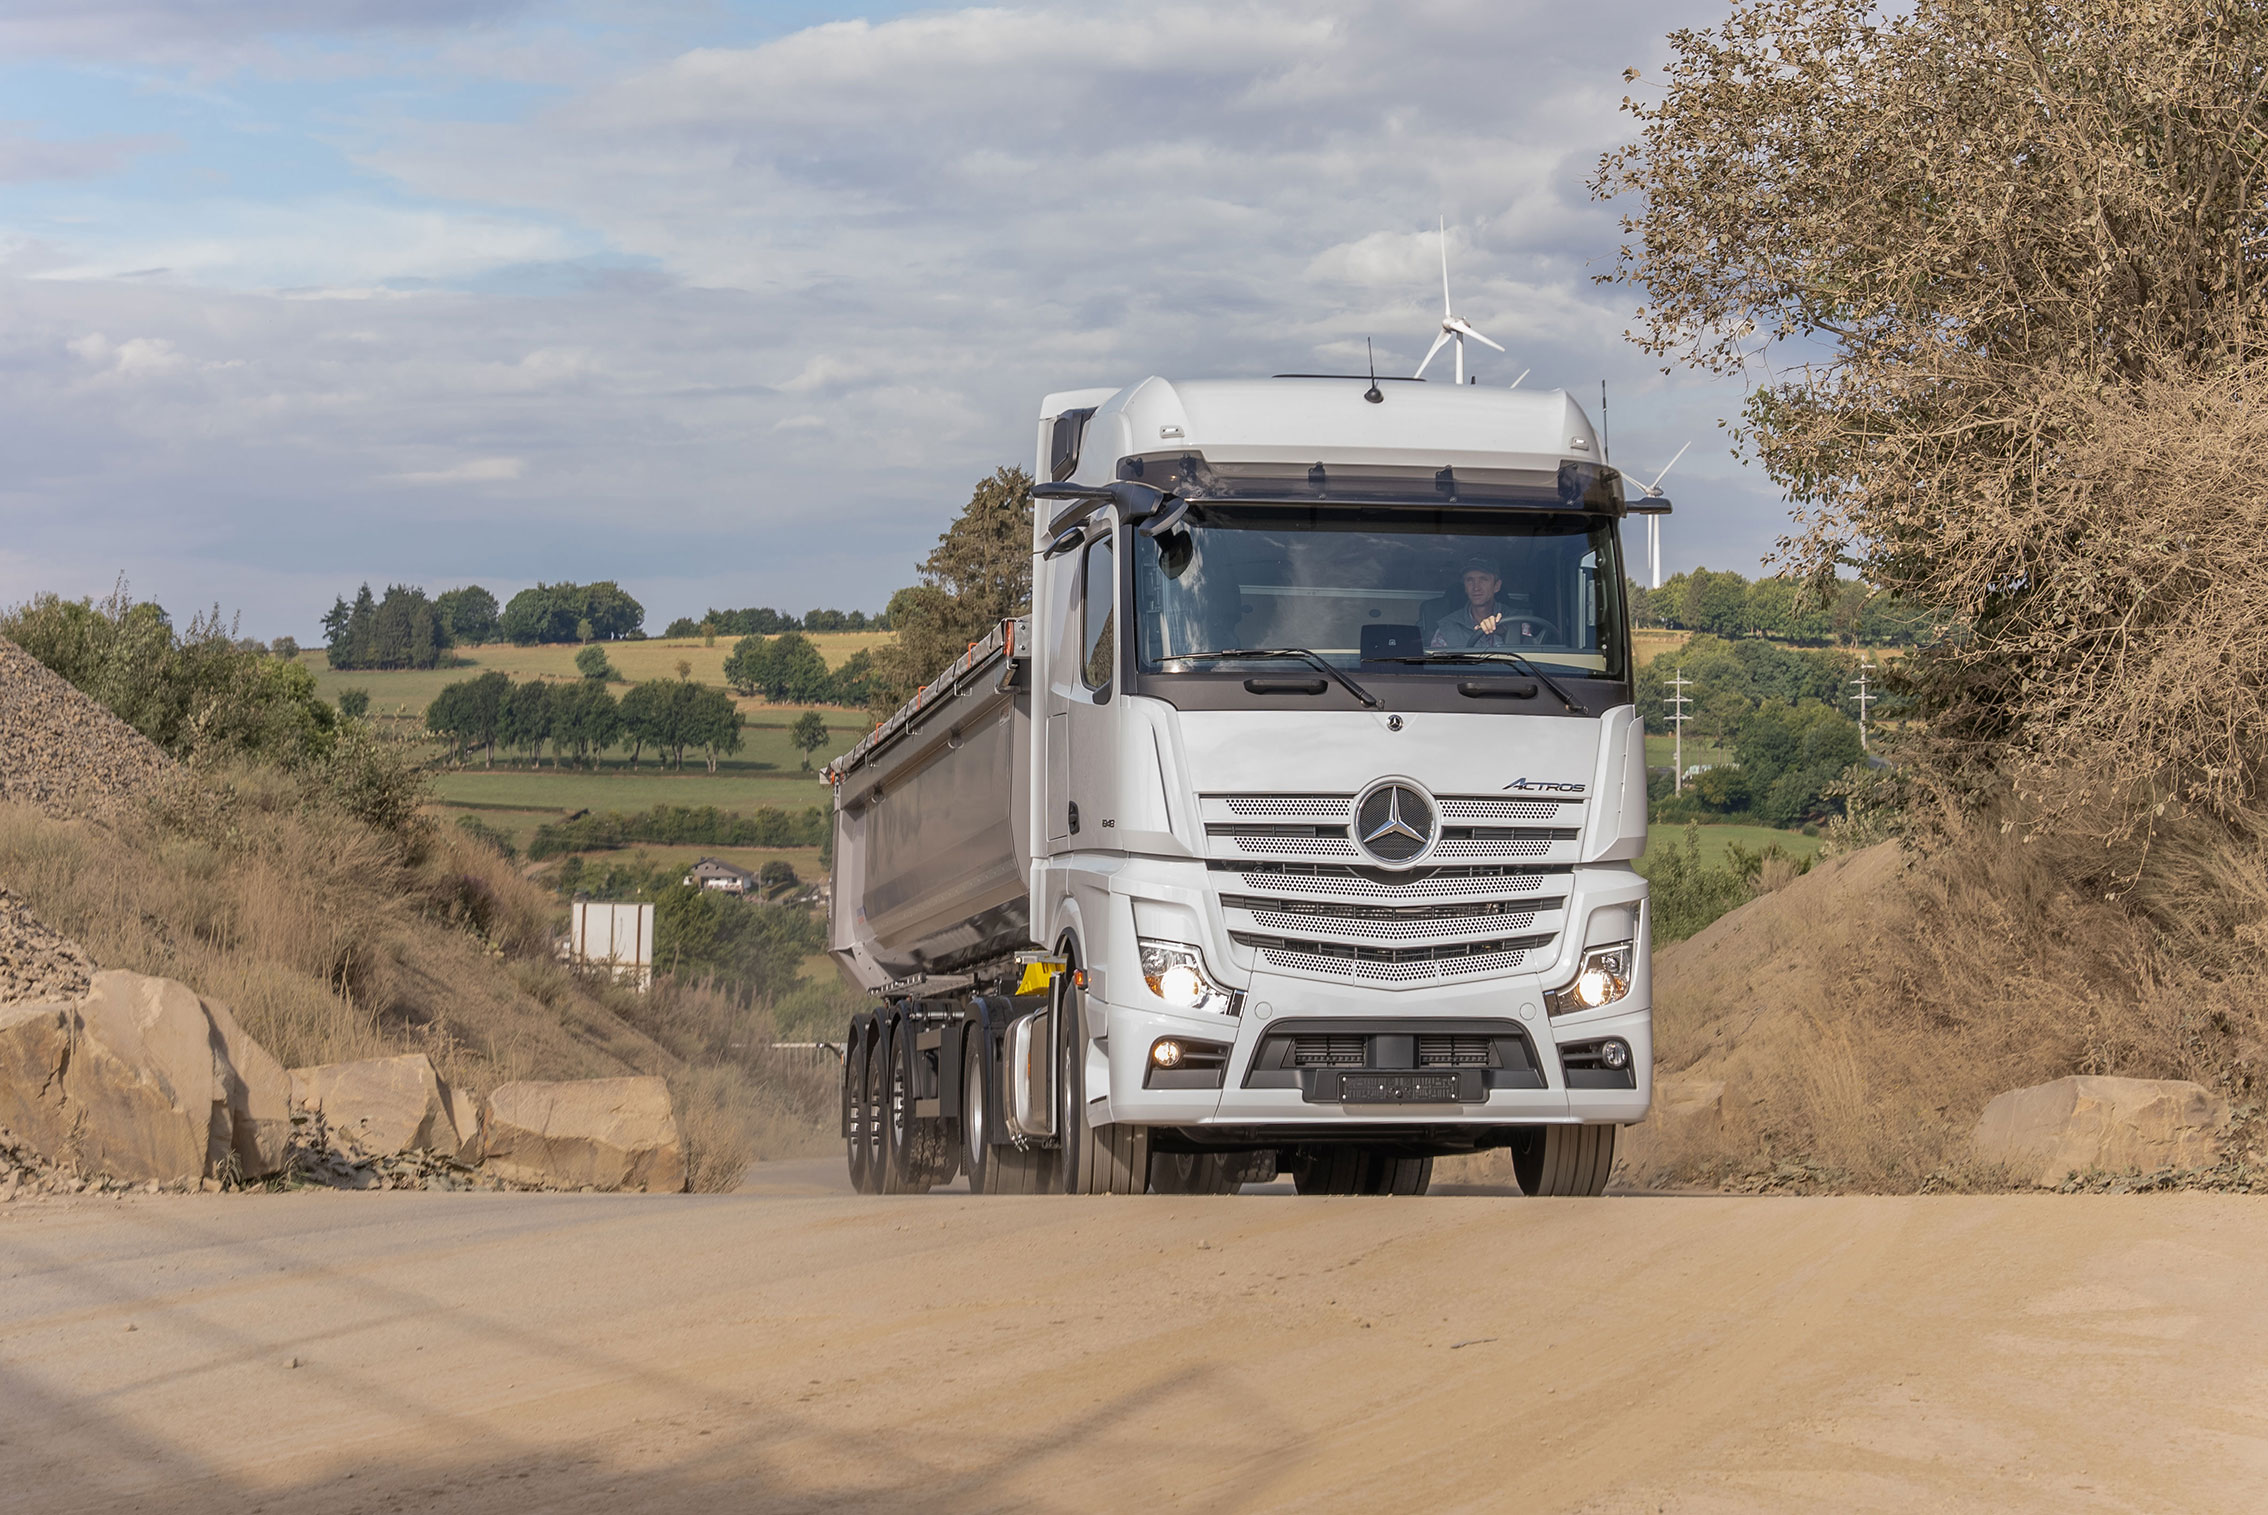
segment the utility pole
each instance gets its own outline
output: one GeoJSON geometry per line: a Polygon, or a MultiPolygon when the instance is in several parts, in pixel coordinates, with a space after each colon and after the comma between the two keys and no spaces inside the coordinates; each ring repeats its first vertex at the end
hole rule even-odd
{"type": "Polygon", "coordinates": [[[1854,697],[1859,709],[1859,725],[1863,752],[1870,752],[1868,720],[1868,708],[1877,697],[1870,693],[1870,674],[1877,666],[1872,663],[1869,655],[1862,654],[1859,677],[1846,682],[1856,686],[1858,692],[1854,697]]]}
{"type": "Polygon", "coordinates": [[[1674,689],[1674,694],[1664,697],[1664,703],[1670,707],[1672,712],[1668,719],[1673,727],[1674,755],[1673,792],[1681,794],[1684,769],[1682,758],[1682,726],[1690,718],[1685,708],[1691,701],[1682,691],[1693,682],[1685,677],[1680,666],[1675,677],[1664,681],[1665,685],[1674,689]]]}

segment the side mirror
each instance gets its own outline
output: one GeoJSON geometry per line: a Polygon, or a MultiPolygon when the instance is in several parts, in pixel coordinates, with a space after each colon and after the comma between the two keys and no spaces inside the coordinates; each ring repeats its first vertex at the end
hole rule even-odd
{"type": "Polygon", "coordinates": [[[1628,513],[1640,515],[1666,515],[1672,513],[1672,502],[1665,496],[1645,496],[1627,504],[1628,513]]]}
{"type": "Polygon", "coordinates": [[[1057,534],[1042,553],[1043,560],[1050,560],[1078,549],[1086,540],[1086,532],[1083,525],[1075,525],[1057,534]]]}

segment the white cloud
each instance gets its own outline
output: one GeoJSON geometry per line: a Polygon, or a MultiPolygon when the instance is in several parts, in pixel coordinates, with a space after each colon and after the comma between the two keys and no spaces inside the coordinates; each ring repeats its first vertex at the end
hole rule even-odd
{"type": "Polygon", "coordinates": [[[393,476],[405,482],[419,485],[504,482],[519,479],[525,470],[525,460],[514,457],[489,457],[469,460],[440,469],[402,472],[393,476]]]}
{"type": "Polygon", "coordinates": [[[1564,386],[1592,406],[1602,375],[1614,381],[1616,458],[1661,459],[1698,434],[1666,536],[1672,562],[1752,567],[1784,522],[1778,503],[1723,455],[1714,420],[1738,407],[1738,390],[1658,373],[1620,339],[1636,297],[1593,286],[1619,241],[1613,210],[1589,203],[1583,183],[1599,151],[1622,136],[1620,69],[1656,57],[1662,31],[1715,14],[1699,0],[1631,6],[1602,41],[1598,12],[1515,0],[1107,3],[956,10],[814,28],[759,47],[704,49],[618,71],[523,118],[365,127],[362,162],[388,193],[341,185],[294,204],[200,201],[165,217],[109,215],[0,240],[0,401],[15,420],[0,491],[44,576],[0,563],[0,600],[40,587],[101,589],[117,565],[185,603],[232,589],[303,637],[336,588],[366,578],[513,586],[539,577],[620,577],[663,619],[703,603],[829,602],[878,608],[983,472],[1027,457],[1032,404],[1047,390],[1139,378],[1355,367],[1372,337],[1382,372],[1409,372],[1439,321],[1437,215],[1447,215],[1457,309],[1513,351],[1473,355],[1484,381],[1564,386]],[[131,331],[181,362],[125,407],[58,380],[100,368],[66,343],[95,331],[131,331]]]}

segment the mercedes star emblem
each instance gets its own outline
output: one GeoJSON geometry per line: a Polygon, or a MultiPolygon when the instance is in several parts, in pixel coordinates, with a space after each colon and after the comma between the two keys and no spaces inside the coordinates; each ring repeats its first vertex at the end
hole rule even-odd
{"type": "Polygon", "coordinates": [[[1378,784],[1359,799],[1356,809],[1356,838],[1363,850],[1379,861],[1391,865],[1407,865],[1432,846],[1438,815],[1433,802],[1415,787],[1398,781],[1378,784]]]}

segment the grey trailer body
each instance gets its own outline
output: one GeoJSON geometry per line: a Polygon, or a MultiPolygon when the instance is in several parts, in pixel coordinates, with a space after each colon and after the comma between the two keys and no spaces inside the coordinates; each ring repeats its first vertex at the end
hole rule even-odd
{"type": "Polygon", "coordinates": [[[1305,1192],[1421,1193],[1436,1155],[1507,1146],[1523,1185],[1539,1193],[1598,1193],[1619,1127],[1646,1114],[1652,1086],[1646,886],[1631,866],[1646,841],[1643,733],[1634,704],[1618,530],[1630,505],[1580,409],[1564,395],[1321,379],[1172,385],[1154,378],[1124,390],[1053,395],[1042,407],[1032,613],[1000,627],[826,772],[836,800],[830,949],[849,978],[875,995],[845,1058],[844,1136],[862,1187],[920,1190],[966,1172],[980,1190],[1218,1190],[1287,1167],[1305,1192]]]}

